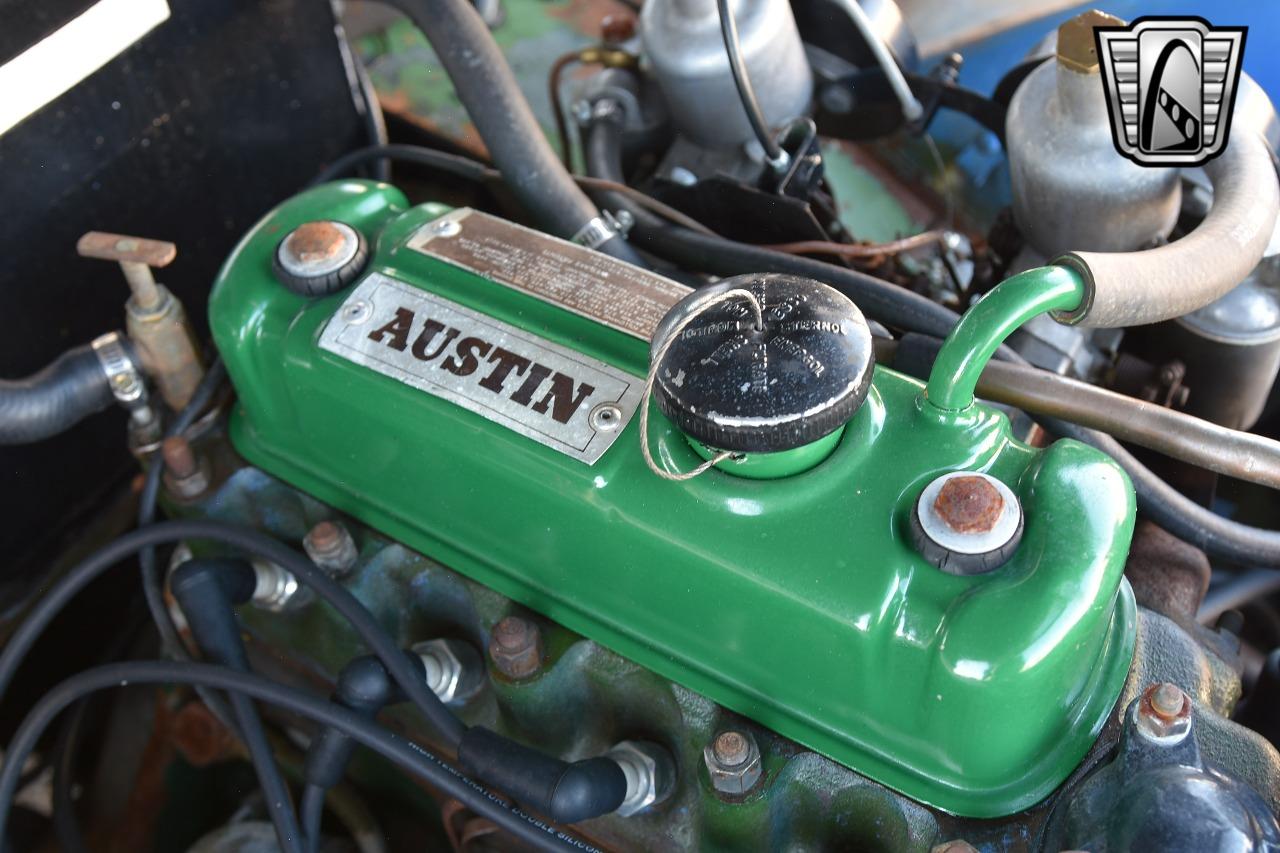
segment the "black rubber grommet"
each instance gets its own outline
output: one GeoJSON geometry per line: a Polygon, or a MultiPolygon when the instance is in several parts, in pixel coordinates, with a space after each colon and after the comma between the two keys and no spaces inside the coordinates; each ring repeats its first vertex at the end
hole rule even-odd
{"type": "Polygon", "coordinates": [[[1008,562],[1019,546],[1024,530],[1024,517],[1020,516],[1016,530],[1008,541],[1001,547],[991,551],[973,554],[957,552],[946,548],[933,540],[925,531],[919,517],[918,501],[910,512],[910,535],[917,552],[928,562],[945,573],[960,576],[970,576],[983,574],[996,570],[1008,562]]]}
{"type": "Polygon", "coordinates": [[[302,225],[287,234],[277,246],[272,258],[273,273],[288,290],[302,296],[311,297],[325,296],[340,291],[356,280],[364,270],[369,258],[368,244],[360,230],[339,221],[321,221],[302,225]],[[340,266],[317,275],[306,275],[289,268],[282,259],[287,243],[297,235],[305,227],[338,226],[355,234],[356,250],[340,266]]]}

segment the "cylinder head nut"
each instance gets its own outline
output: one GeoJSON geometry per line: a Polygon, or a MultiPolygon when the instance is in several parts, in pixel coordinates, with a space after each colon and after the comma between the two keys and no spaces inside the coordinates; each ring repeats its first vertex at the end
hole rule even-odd
{"type": "Polygon", "coordinates": [[[627,786],[624,800],[615,813],[622,817],[630,817],[644,810],[660,804],[670,797],[675,787],[675,763],[669,752],[653,742],[628,740],[618,743],[607,752],[605,756],[618,763],[623,772],[627,786]]]}
{"type": "Polygon", "coordinates": [[[367,246],[362,234],[350,225],[332,220],[318,220],[301,224],[286,235],[277,248],[274,258],[274,270],[277,277],[288,289],[302,296],[321,296],[333,293],[346,287],[362,272],[368,258],[367,246]]]}
{"type": "Polygon", "coordinates": [[[737,730],[726,730],[718,734],[711,743],[704,748],[704,762],[707,768],[713,788],[718,792],[733,796],[745,795],[755,788],[762,776],[762,759],[757,743],[750,733],[737,730]]]}
{"type": "Polygon", "coordinates": [[[164,439],[161,445],[161,456],[164,466],[163,482],[170,493],[181,500],[193,500],[201,496],[208,490],[210,482],[208,461],[198,454],[186,438],[178,435],[164,439]]]}
{"type": "Polygon", "coordinates": [[[347,576],[355,566],[360,557],[351,533],[341,522],[327,520],[318,523],[311,528],[303,539],[303,549],[314,564],[335,579],[347,576]]]}
{"type": "Polygon", "coordinates": [[[485,676],[483,662],[478,651],[468,642],[452,638],[439,638],[415,644],[409,649],[422,660],[425,668],[427,687],[448,706],[455,707],[462,706],[477,694],[484,684],[485,676]]]}
{"type": "Polygon", "coordinates": [[[921,492],[911,516],[912,537],[918,551],[926,560],[945,572],[961,575],[978,574],[993,570],[1004,564],[1015,552],[1023,531],[1023,518],[1019,501],[1011,489],[998,479],[986,473],[958,471],[945,474],[935,479],[921,492]]]}
{"type": "Polygon", "coordinates": [[[503,675],[512,680],[528,679],[538,672],[542,665],[543,645],[540,629],[533,622],[518,616],[508,616],[495,625],[491,633],[489,655],[496,669],[503,675]]]}
{"type": "Polygon", "coordinates": [[[1137,704],[1135,724],[1136,731],[1146,740],[1161,745],[1172,745],[1182,742],[1190,732],[1192,725],[1192,704],[1189,697],[1175,684],[1164,682],[1150,685],[1145,689],[1137,704]]]}

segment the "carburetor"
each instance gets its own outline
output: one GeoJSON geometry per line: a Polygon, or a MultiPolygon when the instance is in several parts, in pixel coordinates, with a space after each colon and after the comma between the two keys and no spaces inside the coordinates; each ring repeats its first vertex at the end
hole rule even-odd
{"type": "Polygon", "coordinates": [[[1100,452],[1067,440],[1039,450],[1014,439],[1004,414],[873,364],[870,330],[854,303],[824,285],[784,276],[743,276],[704,293],[477,211],[408,204],[398,190],[383,184],[348,180],[310,190],[272,212],[244,239],[221,273],[209,308],[212,327],[240,400],[231,422],[232,443],[248,461],[384,534],[629,659],[915,800],[972,818],[1012,814],[1043,799],[1077,767],[1108,719],[1127,675],[1135,636],[1135,602],[1121,574],[1134,522],[1134,497],[1125,474],[1100,452]],[[333,238],[322,247],[304,239],[320,220],[333,238]]]}

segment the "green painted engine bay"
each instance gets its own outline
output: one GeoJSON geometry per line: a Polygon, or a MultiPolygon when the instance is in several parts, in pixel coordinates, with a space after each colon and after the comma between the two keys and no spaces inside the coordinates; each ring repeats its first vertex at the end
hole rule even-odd
{"type": "MultiPolygon", "coordinates": [[[[239,398],[231,423],[233,444],[251,463],[401,542],[640,664],[915,799],[963,816],[1005,816],[1036,803],[1061,783],[1087,753],[1119,697],[1133,655],[1136,608],[1122,573],[1134,523],[1134,496],[1125,474],[1105,455],[1070,440],[1035,449],[1012,438],[1006,415],[980,404],[949,413],[923,402],[921,382],[877,366],[871,392],[827,459],[804,474],[758,481],[717,470],[682,484],[658,479],[642,464],[636,416],[594,464],[580,461],[456,404],[319,347],[327,327],[344,322],[351,288],[313,300],[286,291],[272,275],[272,257],[283,236],[302,223],[320,218],[342,221],[360,230],[372,249],[364,277],[383,276],[448,306],[461,307],[616,369],[641,386],[648,362],[648,341],[408,247],[417,234],[449,210],[436,204],[410,207],[398,189],[369,181],[345,181],[314,188],[276,208],[247,235],[225,265],[211,298],[210,322],[239,398]],[[920,489],[941,472],[987,471],[1012,488],[1024,506],[1026,531],[1011,561],[991,573],[966,577],[942,573],[915,553],[906,527],[920,489]]],[[[649,438],[659,457],[687,470],[701,459],[654,407],[649,438]]],[[[396,306],[375,304],[361,328],[376,334],[396,306]]],[[[586,418],[590,397],[567,416],[586,418]]]]}

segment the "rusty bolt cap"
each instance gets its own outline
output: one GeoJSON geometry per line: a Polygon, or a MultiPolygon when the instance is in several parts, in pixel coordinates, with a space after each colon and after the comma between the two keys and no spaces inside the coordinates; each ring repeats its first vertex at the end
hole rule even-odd
{"type": "Polygon", "coordinates": [[[358,561],[359,554],[353,539],[346,527],[339,522],[331,521],[322,521],[313,526],[304,537],[303,544],[304,550],[313,563],[332,576],[340,577],[348,574],[358,561]]]}
{"type": "Polygon", "coordinates": [[[197,498],[208,490],[210,483],[209,467],[207,461],[196,455],[194,449],[186,439],[180,436],[165,438],[161,445],[161,455],[164,465],[163,480],[168,491],[181,499],[188,500],[197,498]]]}
{"type": "Polygon", "coordinates": [[[500,621],[492,630],[489,652],[491,659],[499,672],[511,679],[527,678],[536,673],[541,665],[543,652],[541,633],[537,625],[518,616],[509,616],[500,621]]]}
{"type": "Polygon", "coordinates": [[[993,476],[984,473],[959,471],[945,474],[935,479],[923,489],[917,501],[911,522],[913,540],[922,556],[939,568],[952,574],[974,574],[992,570],[1003,564],[1014,552],[1021,537],[1023,522],[1020,503],[1010,488],[993,476]]]}
{"type": "Polygon", "coordinates": [[[717,792],[737,797],[749,793],[757,784],[762,776],[762,763],[760,751],[754,738],[747,732],[730,730],[720,733],[704,750],[704,761],[713,787],[717,792]]]}
{"type": "Polygon", "coordinates": [[[986,533],[991,531],[999,520],[1004,507],[1004,500],[999,490],[987,479],[979,476],[967,475],[950,478],[944,482],[934,501],[933,507],[937,517],[953,530],[959,533],[986,533]]]}
{"type": "Polygon", "coordinates": [[[633,14],[620,12],[606,15],[601,19],[601,33],[602,39],[606,44],[615,45],[628,41],[636,35],[636,20],[633,14]]]}
{"type": "Polygon", "coordinates": [[[353,281],[362,270],[367,259],[367,250],[362,237],[352,226],[334,220],[319,220],[302,224],[289,233],[280,243],[275,254],[274,268],[277,276],[286,287],[301,295],[318,296],[335,292],[353,281]]]}
{"type": "Polygon", "coordinates": [[[742,733],[730,730],[722,733],[715,738],[713,745],[714,754],[717,761],[728,767],[734,767],[740,765],[747,760],[750,752],[750,746],[748,740],[742,733]]]}
{"type": "Polygon", "coordinates": [[[1124,22],[1116,17],[1097,10],[1091,10],[1080,14],[1061,24],[1058,30],[1056,55],[1059,63],[1070,70],[1080,73],[1095,73],[1100,69],[1093,30],[1098,27],[1123,26],[1124,22]]]}
{"type": "Polygon", "coordinates": [[[163,440],[161,449],[162,457],[167,470],[175,478],[189,477],[196,472],[198,465],[194,452],[187,439],[181,436],[173,436],[163,440]]]}
{"type": "Polygon", "coordinates": [[[1138,701],[1136,712],[1136,730],[1147,739],[1162,745],[1171,745],[1181,742],[1191,730],[1192,704],[1188,696],[1175,684],[1165,682],[1153,684],[1147,687],[1138,701]]]}

